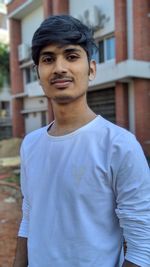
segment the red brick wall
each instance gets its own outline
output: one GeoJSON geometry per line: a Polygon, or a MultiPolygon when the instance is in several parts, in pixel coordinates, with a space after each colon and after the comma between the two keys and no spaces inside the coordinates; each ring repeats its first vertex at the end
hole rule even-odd
{"type": "Polygon", "coordinates": [[[64,1],[57,0],[53,0],[53,13],[54,15],[57,14],[55,15],[60,14],[67,14],[68,12],[69,5],[68,0],[62,0],[64,1]]]}
{"type": "Polygon", "coordinates": [[[116,122],[118,125],[128,129],[129,125],[128,116],[128,84],[122,83],[117,82],[116,84],[115,91],[115,96],[116,114],[116,122]]]}
{"type": "MultiPolygon", "coordinates": [[[[10,19],[10,60],[11,80],[11,85],[12,95],[14,95],[23,92],[23,81],[22,72],[19,66],[18,57],[18,46],[21,42],[21,29],[20,20],[10,19]]],[[[13,136],[16,137],[21,137],[24,133],[24,119],[21,113],[20,112],[23,108],[23,100],[21,99],[13,99],[12,105],[13,119],[13,136]]]]}
{"type": "Polygon", "coordinates": [[[69,6],[68,0],[58,1],[60,0],[42,0],[43,4],[44,14],[45,18],[49,16],[50,15],[65,14],[69,13],[68,12],[69,6]]]}
{"type": "Polygon", "coordinates": [[[10,20],[10,60],[11,78],[11,83],[12,93],[14,94],[18,93],[23,92],[23,83],[22,72],[19,66],[18,55],[18,46],[21,42],[21,27],[20,22],[19,20],[11,19],[10,20]]]}
{"type": "Polygon", "coordinates": [[[134,58],[138,60],[150,61],[150,19],[148,16],[148,12],[150,15],[150,0],[135,0],[137,1],[133,1],[133,15],[134,19],[133,23],[134,31],[133,29],[134,35],[134,58]]]}
{"type": "Polygon", "coordinates": [[[52,0],[42,0],[43,5],[44,15],[45,18],[52,14],[52,0]]]}
{"type": "Polygon", "coordinates": [[[150,144],[148,144],[148,141],[150,141],[150,81],[145,79],[134,79],[135,97],[135,123],[136,135],[138,139],[141,143],[146,153],[146,154],[150,156],[150,144]]]}
{"type": "Polygon", "coordinates": [[[9,4],[7,6],[7,10],[8,14],[9,14],[19,7],[26,2],[28,1],[26,0],[14,0],[9,4]]]}
{"type": "Polygon", "coordinates": [[[14,98],[12,102],[12,114],[13,114],[12,118],[13,132],[13,136],[16,137],[20,137],[22,138],[24,136],[25,132],[25,127],[24,123],[25,125],[23,114],[22,116],[21,111],[23,108],[23,98],[18,98],[20,99],[14,98]]]}
{"type": "Polygon", "coordinates": [[[119,62],[127,59],[127,29],[126,12],[126,0],[115,0],[115,29],[116,47],[116,60],[117,64],[119,62]]]}

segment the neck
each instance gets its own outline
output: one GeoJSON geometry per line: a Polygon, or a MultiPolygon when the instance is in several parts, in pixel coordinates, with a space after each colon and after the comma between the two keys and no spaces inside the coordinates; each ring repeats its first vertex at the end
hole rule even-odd
{"type": "Polygon", "coordinates": [[[52,101],[52,103],[54,114],[55,119],[53,124],[49,131],[49,134],[58,136],[59,135],[63,135],[71,132],[81,127],[86,124],[92,120],[96,117],[96,115],[88,106],[86,100],[85,101],[81,103],[79,98],[78,103],[77,102],[77,101],[66,104],[58,104],[52,101]]]}

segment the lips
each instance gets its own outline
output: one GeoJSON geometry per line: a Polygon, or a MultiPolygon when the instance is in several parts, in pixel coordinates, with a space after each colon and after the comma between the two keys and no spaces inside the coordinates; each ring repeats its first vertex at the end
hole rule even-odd
{"type": "Polygon", "coordinates": [[[60,78],[62,79],[58,78],[56,79],[52,79],[50,83],[53,85],[55,85],[56,88],[62,88],[62,89],[67,87],[71,84],[69,83],[72,83],[73,80],[70,78],[60,78]]]}

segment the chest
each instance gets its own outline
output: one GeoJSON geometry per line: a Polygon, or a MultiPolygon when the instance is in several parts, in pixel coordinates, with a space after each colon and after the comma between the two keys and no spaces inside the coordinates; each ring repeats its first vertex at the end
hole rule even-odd
{"type": "Polygon", "coordinates": [[[65,143],[64,142],[56,143],[54,142],[50,144],[39,154],[39,151],[35,150],[28,162],[27,174],[28,190],[29,195],[32,202],[36,199],[42,197],[56,199],[60,198],[60,202],[64,200],[69,202],[69,199],[73,199],[73,201],[77,201],[83,198],[89,199],[93,199],[100,202],[109,199],[113,194],[111,183],[110,158],[107,148],[94,140],[92,141],[88,140],[84,142],[80,139],[75,142],[65,143]]]}

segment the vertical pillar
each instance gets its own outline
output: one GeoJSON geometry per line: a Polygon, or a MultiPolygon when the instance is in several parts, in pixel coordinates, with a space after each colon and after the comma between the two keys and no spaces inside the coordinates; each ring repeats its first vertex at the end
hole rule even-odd
{"type": "MultiPolygon", "coordinates": [[[[18,55],[18,46],[21,42],[21,30],[20,21],[15,19],[10,19],[10,60],[11,80],[11,85],[12,95],[14,95],[23,92],[23,81],[22,72],[19,66],[18,55]]],[[[21,111],[23,108],[23,99],[21,98],[16,98],[14,97],[12,101],[12,106],[13,134],[14,137],[21,137],[23,136],[25,131],[24,126],[24,119],[22,113],[21,115],[21,111]]]]}
{"type": "Polygon", "coordinates": [[[148,0],[140,1],[142,0],[135,0],[137,1],[133,1],[133,23],[134,31],[133,29],[134,35],[134,57],[137,61],[138,60],[150,61],[150,19],[148,15],[150,12],[150,1],[148,0]]]}
{"type": "Polygon", "coordinates": [[[128,84],[128,108],[129,112],[128,110],[129,114],[129,129],[134,135],[135,133],[135,92],[134,83],[132,79],[128,84]]]}
{"type": "Polygon", "coordinates": [[[23,108],[23,98],[15,98],[13,99],[12,100],[12,117],[13,133],[13,137],[20,137],[20,138],[24,137],[25,131],[24,118],[22,114],[21,115],[21,111],[23,108]]]}
{"type": "Polygon", "coordinates": [[[134,79],[135,97],[135,121],[136,135],[141,144],[142,144],[143,148],[144,149],[146,154],[150,157],[150,89],[149,84],[150,84],[149,80],[141,79],[134,79]]]}
{"type": "Polygon", "coordinates": [[[116,114],[116,123],[121,126],[128,129],[129,125],[128,116],[128,84],[122,83],[117,82],[116,85],[115,92],[116,114]]]}
{"type": "MultiPolygon", "coordinates": [[[[133,80],[134,84],[135,102],[135,121],[136,135],[142,146],[146,154],[146,155],[150,157],[150,80],[138,78],[133,80]]],[[[133,15],[134,49],[134,59],[144,61],[150,61],[150,19],[148,15],[150,12],[150,1],[148,0],[143,1],[139,0],[135,0],[137,1],[133,1],[133,15]]]]}
{"type": "Polygon", "coordinates": [[[52,0],[42,0],[43,5],[44,17],[45,18],[51,15],[52,15],[52,0]]]}
{"type": "Polygon", "coordinates": [[[53,13],[54,15],[61,14],[66,14],[68,13],[69,5],[68,0],[62,0],[64,1],[57,0],[53,0],[53,13]]]}
{"type": "Polygon", "coordinates": [[[116,48],[116,63],[120,62],[127,59],[127,14],[127,5],[126,0],[115,0],[115,30],[116,48]]]}

